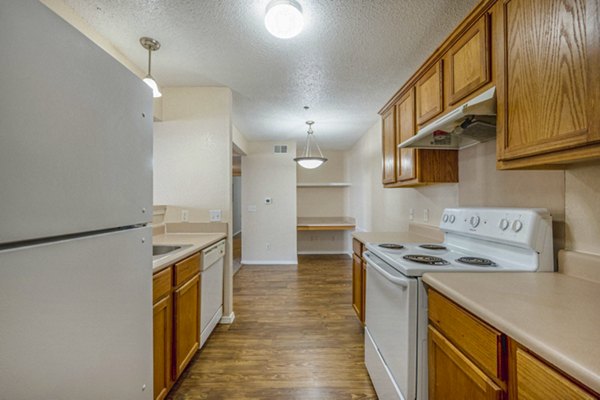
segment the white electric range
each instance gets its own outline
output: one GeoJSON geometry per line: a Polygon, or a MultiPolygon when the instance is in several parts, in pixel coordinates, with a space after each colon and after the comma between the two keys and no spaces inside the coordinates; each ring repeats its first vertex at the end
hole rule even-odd
{"type": "Polygon", "coordinates": [[[445,235],[443,243],[368,243],[363,256],[367,262],[365,341],[365,363],[374,386],[380,399],[427,400],[427,294],[420,277],[427,272],[477,271],[482,272],[537,272],[554,270],[552,231],[552,219],[546,209],[498,208],[453,208],[444,210],[440,227],[445,235]]]}

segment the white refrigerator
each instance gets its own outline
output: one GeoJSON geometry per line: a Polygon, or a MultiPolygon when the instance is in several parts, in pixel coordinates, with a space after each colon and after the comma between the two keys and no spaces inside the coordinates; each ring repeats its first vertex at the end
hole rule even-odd
{"type": "Polygon", "coordinates": [[[152,399],[152,233],[149,225],[152,213],[152,98],[150,89],[137,77],[78,31],[36,0],[1,2],[0,7],[0,213],[0,399],[145,399],[152,399]]]}

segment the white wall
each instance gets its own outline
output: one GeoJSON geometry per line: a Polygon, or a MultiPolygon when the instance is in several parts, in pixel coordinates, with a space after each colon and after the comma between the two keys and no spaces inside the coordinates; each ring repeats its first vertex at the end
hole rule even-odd
{"type": "Polygon", "coordinates": [[[242,184],[242,264],[297,264],[296,223],[296,165],[293,160],[296,152],[296,146],[294,142],[249,142],[248,147],[248,153],[242,160],[243,179],[242,184]],[[275,144],[288,144],[288,154],[273,154],[273,148],[275,144]],[[266,205],[264,201],[265,197],[271,197],[273,201],[272,205],[266,205]],[[248,206],[256,206],[256,212],[248,212],[248,206]],[[270,243],[270,249],[266,248],[270,243]]]}
{"type": "Polygon", "coordinates": [[[382,161],[381,146],[381,122],[379,121],[348,151],[346,159],[346,170],[351,184],[347,210],[357,221],[357,230],[386,232],[403,231],[408,230],[410,209],[414,209],[414,222],[438,225],[444,207],[454,207],[458,205],[458,184],[441,184],[415,188],[402,188],[384,189],[381,182],[382,161]],[[427,221],[423,218],[425,208],[430,213],[427,221]]]}
{"type": "Polygon", "coordinates": [[[154,203],[190,208],[190,221],[199,222],[210,222],[209,209],[222,209],[222,222],[228,223],[228,254],[224,274],[224,315],[229,316],[232,312],[232,247],[231,243],[232,231],[232,127],[231,123],[232,101],[231,89],[220,87],[163,87],[163,121],[154,123],[154,203]]]}
{"type": "Polygon", "coordinates": [[[233,188],[232,186],[233,193],[232,195],[233,199],[232,205],[233,209],[232,212],[233,216],[232,221],[232,230],[234,235],[240,232],[242,228],[241,213],[242,202],[241,204],[242,176],[233,176],[233,188]]]}
{"type": "MultiPolygon", "coordinates": [[[[299,187],[297,191],[297,207],[298,217],[335,217],[350,216],[347,209],[348,204],[349,188],[345,187],[299,187]]],[[[347,231],[299,231],[298,236],[298,254],[351,254],[351,234],[347,231]]],[[[317,169],[308,169],[297,166],[297,179],[299,183],[320,183],[343,182],[347,181],[345,166],[346,160],[346,152],[325,150],[324,155],[329,160],[317,169]]],[[[299,154],[304,149],[298,149],[299,154]]]]}

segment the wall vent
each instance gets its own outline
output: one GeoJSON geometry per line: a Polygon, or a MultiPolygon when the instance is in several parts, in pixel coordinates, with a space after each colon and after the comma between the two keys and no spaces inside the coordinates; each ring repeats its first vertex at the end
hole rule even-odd
{"type": "Polygon", "coordinates": [[[287,145],[275,145],[274,148],[274,153],[280,154],[281,153],[287,153],[287,145]]]}

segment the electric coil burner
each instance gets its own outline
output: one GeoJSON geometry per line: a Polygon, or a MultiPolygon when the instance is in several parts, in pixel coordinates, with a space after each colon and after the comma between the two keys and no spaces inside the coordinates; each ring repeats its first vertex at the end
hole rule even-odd
{"type": "Polygon", "coordinates": [[[418,247],[429,250],[447,250],[447,247],[443,246],[444,245],[430,244],[423,244],[418,247]]]}
{"type": "Polygon", "coordinates": [[[469,265],[485,267],[492,267],[497,266],[495,265],[497,264],[490,260],[485,258],[475,257],[462,257],[455,260],[458,262],[469,265]]]}
{"type": "Polygon", "coordinates": [[[377,245],[382,248],[395,250],[399,250],[404,248],[404,246],[402,245],[390,243],[385,243],[377,245]]]}
{"type": "Polygon", "coordinates": [[[423,264],[432,265],[447,265],[450,263],[449,262],[439,257],[430,256],[426,255],[407,255],[403,257],[403,258],[407,260],[423,264]]]}

